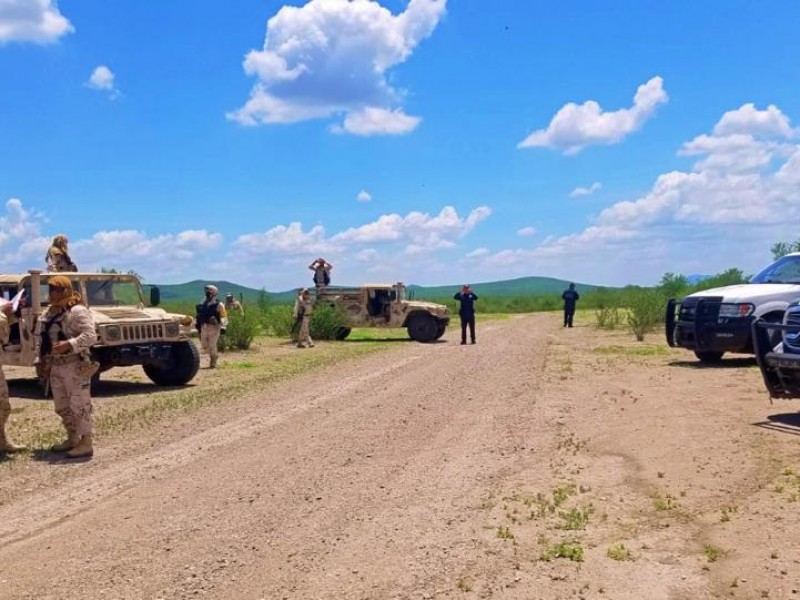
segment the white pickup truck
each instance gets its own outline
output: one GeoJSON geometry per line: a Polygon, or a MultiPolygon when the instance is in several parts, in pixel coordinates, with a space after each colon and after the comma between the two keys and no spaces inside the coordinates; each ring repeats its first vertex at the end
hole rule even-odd
{"type": "MultiPolygon", "coordinates": [[[[698,359],[705,362],[719,361],[726,352],[753,354],[752,323],[757,319],[769,323],[782,323],[787,307],[793,302],[800,300],[800,253],[793,253],[782,257],[755,276],[746,284],[728,286],[706,290],[689,295],[679,301],[673,300],[668,301],[666,316],[666,335],[669,345],[693,350],[698,359]]],[[[775,345],[781,340],[780,331],[773,331],[771,335],[775,345]]]]}

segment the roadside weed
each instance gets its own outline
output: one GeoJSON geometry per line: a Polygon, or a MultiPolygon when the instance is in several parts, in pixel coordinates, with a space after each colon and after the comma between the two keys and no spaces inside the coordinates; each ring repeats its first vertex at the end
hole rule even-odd
{"type": "Polygon", "coordinates": [[[620,561],[628,561],[633,560],[630,550],[622,543],[617,543],[609,547],[607,551],[607,556],[613,560],[620,561]]]}
{"type": "Polygon", "coordinates": [[[540,560],[547,561],[551,561],[558,558],[565,558],[575,562],[582,562],[584,557],[584,550],[578,541],[563,541],[552,545],[548,545],[542,552],[540,556],[540,560]]]}
{"type": "Polygon", "coordinates": [[[657,495],[653,500],[655,509],[659,511],[667,511],[675,509],[680,506],[677,500],[671,494],[667,494],[663,497],[657,495]]]}
{"type": "Polygon", "coordinates": [[[500,526],[497,528],[496,537],[501,539],[510,540],[514,539],[514,536],[509,527],[505,526],[500,526]]]}
{"type": "Polygon", "coordinates": [[[590,505],[578,508],[573,508],[567,511],[562,511],[558,514],[564,522],[560,525],[560,529],[571,530],[580,530],[585,529],[589,521],[590,514],[594,511],[593,507],[590,505]]]}
{"type": "Polygon", "coordinates": [[[703,546],[703,550],[709,563],[715,562],[725,554],[719,547],[707,544],[703,546]]]}
{"type": "Polygon", "coordinates": [[[456,588],[460,590],[460,591],[467,592],[471,591],[471,586],[466,579],[462,577],[458,580],[456,588]]]}

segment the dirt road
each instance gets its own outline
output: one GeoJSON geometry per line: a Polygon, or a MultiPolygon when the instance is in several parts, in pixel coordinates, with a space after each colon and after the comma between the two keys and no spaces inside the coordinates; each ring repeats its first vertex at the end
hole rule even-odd
{"type": "Polygon", "coordinates": [[[615,599],[800,598],[800,514],[800,424],[795,405],[770,406],[751,360],[734,360],[717,369],[698,368],[690,354],[664,349],[660,339],[638,345],[625,333],[605,333],[586,326],[563,330],[554,315],[537,315],[479,324],[479,345],[459,346],[452,331],[438,345],[398,344],[396,349],[300,376],[287,383],[253,387],[232,406],[212,405],[144,431],[107,438],[93,461],[82,465],[0,463],[3,486],[13,486],[0,510],[0,599],[134,598],[358,599],[421,598],[611,598],[615,599]]]}

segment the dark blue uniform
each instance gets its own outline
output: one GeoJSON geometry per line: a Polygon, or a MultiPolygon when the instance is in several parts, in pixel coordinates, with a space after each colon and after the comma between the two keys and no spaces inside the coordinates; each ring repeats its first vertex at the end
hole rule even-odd
{"type": "Polygon", "coordinates": [[[574,289],[574,285],[570,285],[569,289],[565,290],[562,295],[562,299],[564,300],[564,327],[573,327],[573,318],[576,307],[576,303],[579,299],[579,293],[574,289]]]}
{"type": "Polygon", "coordinates": [[[454,295],[454,299],[460,302],[459,314],[461,322],[461,344],[466,344],[466,336],[467,326],[469,328],[472,345],[476,343],[475,328],[475,318],[474,303],[478,298],[472,291],[464,293],[459,292],[454,295]]]}

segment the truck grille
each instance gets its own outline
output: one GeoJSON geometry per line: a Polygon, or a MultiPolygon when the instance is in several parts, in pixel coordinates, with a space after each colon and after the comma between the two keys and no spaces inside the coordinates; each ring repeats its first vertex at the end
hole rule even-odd
{"type": "Polygon", "coordinates": [[[121,327],[122,331],[122,340],[127,341],[138,341],[151,340],[155,338],[164,338],[164,329],[163,324],[138,324],[136,325],[125,325],[121,327]]]}
{"type": "Polygon", "coordinates": [[[722,297],[706,297],[699,303],[697,299],[685,300],[681,303],[679,314],[679,320],[683,322],[693,322],[697,320],[708,321],[715,321],[718,319],[722,297]],[[698,305],[701,312],[698,315],[698,305]]]}

